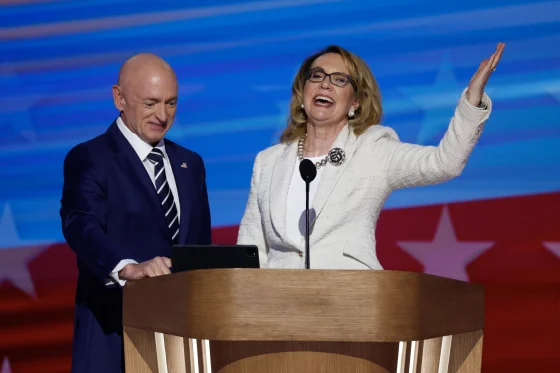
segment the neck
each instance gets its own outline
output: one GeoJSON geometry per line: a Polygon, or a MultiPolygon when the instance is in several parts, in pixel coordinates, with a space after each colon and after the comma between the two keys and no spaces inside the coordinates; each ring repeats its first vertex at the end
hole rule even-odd
{"type": "Polygon", "coordinates": [[[310,157],[322,156],[328,153],[332,148],[333,144],[341,130],[346,124],[346,120],[338,125],[334,126],[317,126],[310,122],[307,123],[307,134],[304,147],[304,155],[310,157]]]}

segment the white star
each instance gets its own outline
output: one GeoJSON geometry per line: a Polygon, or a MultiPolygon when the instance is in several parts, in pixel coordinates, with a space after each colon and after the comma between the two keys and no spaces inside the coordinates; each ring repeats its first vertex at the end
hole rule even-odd
{"type": "Polygon", "coordinates": [[[13,372],[11,370],[9,361],[7,357],[4,357],[4,358],[0,372],[1,373],[9,373],[13,372]]]}
{"type": "Polygon", "coordinates": [[[17,232],[12,211],[9,205],[6,205],[0,220],[0,240],[2,247],[0,247],[0,284],[5,281],[9,281],[15,286],[23,291],[31,297],[35,298],[35,291],[34,286],[27,264],[48,246],[50,242],[39,241],[21,240],[17,232]]]}
{"type": "Polygon", "coordinates": [[[560,257],[560,242],[545,242],[544,245],[549,250],[555,254],[559,257],[560,257]]]}
{"type": "Polygon", "coordinates": [[[483,252],[492,246],[495,242],[481,242],[475,241],[463,242],[459,242],[456,237],[452,223],[447,208],[444,207],[433,241],[429,242],[405,241],[397,242],[397,244],[423,264],[425,273],[464,281],[468,281],[468,276],[465,267],[483,252]]]}

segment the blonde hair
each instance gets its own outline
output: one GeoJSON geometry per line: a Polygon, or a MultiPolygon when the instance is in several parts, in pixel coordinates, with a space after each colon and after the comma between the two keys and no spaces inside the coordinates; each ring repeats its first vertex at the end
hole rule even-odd
{"type": "Polygon", "coordinates": [[[322,55],[329,53],[339,54],[342,58],[344,63],[357,87],[355,94],[360,105],[357,109],[353,118],[349,118],[348,123],[358,137],[362,133],[369,127],[378,124],[382,115],[382,106],[381,93],[377,82],[371,71],[365,62],[359,57],[341,47],[335,45],[331,45],[305,59],[300,68],[294,80],[292,87],[292,96],[290,106],[290,114],[287,125],[280,138],[281,143],[288,143],[298,139],[305,135],[307,118],[305,111],[301,107],[303,100],[303,92],[307,79],[307,73],[315,60],[322,55]]]}

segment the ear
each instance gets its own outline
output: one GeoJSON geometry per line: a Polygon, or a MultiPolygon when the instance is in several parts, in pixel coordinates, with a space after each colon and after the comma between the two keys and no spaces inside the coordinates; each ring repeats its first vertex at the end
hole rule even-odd
{"type": "Polygon", "coordinates": [[[121,88],[117,85],[113,85],[112,90],[113,94],[113,98],[115,107],[120,111],[118,112],[122,112],[124,109],[125,104],[126,104],[124,96],[122,94],[121,88]]]}
{"type": "Polygon", "coordinates": [[[351,108],[355,111],[357,111],[357,110],[360,105],[358,99],[355,99],[353,103],[352,104],[351,108]]]}

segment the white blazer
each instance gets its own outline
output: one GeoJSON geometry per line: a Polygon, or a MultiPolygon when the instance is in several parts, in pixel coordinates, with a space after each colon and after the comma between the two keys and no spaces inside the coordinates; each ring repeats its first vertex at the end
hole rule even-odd
{"type": "MultiPolygon", "coordinates": [[[[311,268],[324,269],[383,269],[377,258],[375,237],[376,223],[384,203],[392,191],[401,188],[440,183],[460,175],[491,111],[491,99],[485,94],[480,108],[475,107],[466,101],[465,90],[462,94],[446,133],[438,146],[421,146],[401,142],[393,129],[380,125],[372,126],[360,136],[356,136],[348,125],[340,133],[332,146],[345,150],[347,160],[340,166],[326,165],[310,209],[314,209],[316,216],[310,223],[310,258],[311,268]]],[[[277,144],[258,153],[254,163],[249,197],[239,231],[237,243],[256,245],[259,250],[261,268],[305,268],[305,238],[295,243],[286,237],[286,210],[288,190],[293,172],[300,172],[295,167],[297,155],[297,140],[289,144],[277,144]]]]}

